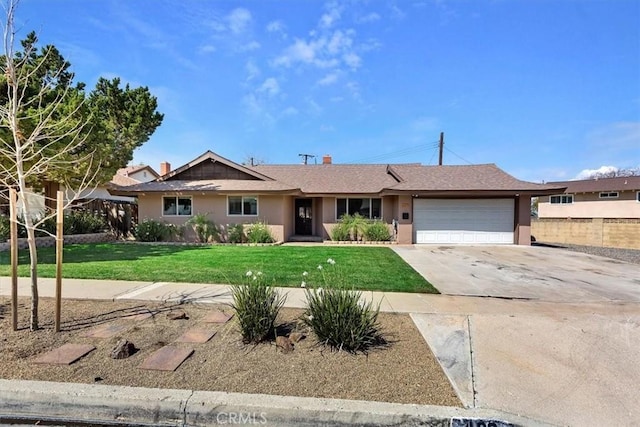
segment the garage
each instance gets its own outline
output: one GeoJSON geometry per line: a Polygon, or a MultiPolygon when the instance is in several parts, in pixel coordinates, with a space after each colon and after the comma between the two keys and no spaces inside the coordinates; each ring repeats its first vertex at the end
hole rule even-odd
{"type": "Polygon", "coordinates": [[[514,244],[514,199],[422,199],[418,198],[413,200],[413,220],[414,242],[420,244],[514,244]]]}

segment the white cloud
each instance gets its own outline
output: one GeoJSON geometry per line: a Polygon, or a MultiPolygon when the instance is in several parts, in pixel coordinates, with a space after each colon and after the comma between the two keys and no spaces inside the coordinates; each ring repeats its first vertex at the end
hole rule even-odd
{"type": "Polygon", "coordinates": [[[299,110],[294,107],[289,106],[282,111],[281,114],[282,117],[294,116],[299,114],[299,110]]]}
{"type": "Polygon", "coordinates": [[[200,47],[199,52],[203,54],[212,53],[216,51],[217,50],[215,46],[210,44],[206,45],[204,45],[200,47]]]}
{"type": "Polygon", "coordinates": [[[320,19],[319,26],[321,28],[327,29],[333,27],[336,22],[341,18],[342,9],[337,2],[331,2],[326,5],[327,12],[322,15],[320,19]]]}
{"type": "Polygon", "coordinates": [[[245,65],[245,69],[247,73],[247,80],[249,81],[259,76],[261,72],[258,66],[252,60],[248,60],[245,65]]]}
{"type": "Polygon", "coordinates": [[[259,49],[261,46],[262,45],[258,42],[254,40],[240,47],[239,50],[243,52],[247,51],[251,51],[259,49]]]}
{"type": "Polygon", "coordinates": [[[296,39],[293,44],[287,47],[280,56],[276,57],[272,62],[273,65],[278,66],[290,67],[297,64],[303,64],[312,65],[319,68],[331,68],[339,66],[342,63],[353,69],[358,68],[361,64],[361,57],[354,51],[353,44],[353,30],[336,30],[332,34],[320,36],[314,34],[310,40],[296,39]]]}
{"type": "Polygon", "coordinates": [[[270,77],[265,80],[258,90],[258,92],[265,93],[269,96],[273,96],[277,95],[280,91],[280,87],[276,78],[270,77]]]}
{"type": "Polygon", "coordinates": [[[588,179],[596,175],[606,174],[611,173],[618,172],[619,168],[614,166],[602,166],[597,169],[584,169],[573,178],[575,180],[581,180],[588,179]]]}
{"type": "Polygon", "coordinates": [[[389,7],[392,17],[396,19],[403,19],[406,17],[406,13],[395,4],[390,4],[389,7]]]}
{"type": "Polygon", "coordinates": [[[360,23],[370,23],[375,22],[381,19],[380,15],[374,12],[372,12],[368,14],[357,18],[357,22],[360,23]]]}
{"type": "Polygon", "coordinates": [[[239,34],[245,31],[249,25],[252,19],[252,16],[249,10],[242,8],[236,8],[227,16],[227,20],[229,28],[234,34],[239,34]]]}
{"type": "Polygon", "coordinates": [[[337,82],[338,78],[339,77],[337,72],[326,74],[322,79],[318,80],[317,84],[321,86],[326,86],[331,85],[337,82]]]}
{"type": "Polygon", "coordinates": [[[268,23],[266,27],[266,31],[270,33],[275,33],[279,34],[284,38],[286,38],[286,31],[285,33],[286,28],[285,24],[281,21],[280,20],[276,20],[268,23]]]}
{"type": "Polygon", "coordinates": [[[353,81],[346,83],[346,87],[351,94],[353,98],[359,100],[361,97],[360,87],[358,83],[353,81]]]}
{"type": "Polygon", "coordinates": [[[352,52],[349,52],[344,55],[343,56],[343,60],[347,66],[348,66],[352,69],[355,69],[361,66],[361,57],[356,54],[352,52]]]}

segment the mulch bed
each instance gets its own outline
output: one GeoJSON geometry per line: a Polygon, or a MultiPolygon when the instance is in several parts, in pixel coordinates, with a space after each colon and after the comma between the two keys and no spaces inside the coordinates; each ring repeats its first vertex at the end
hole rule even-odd
{"type": "Polygon", "coordinates": [[[318,344],[312,335],[298,320],[302,312],[296,309],[283,309],[279,320],[284,325],[305,333],[307,337],[296,344],[293,352],[285,353],[272,342],[255,345],[244,345],[235,319],[223,324],[204,323],[206,316],[216,309],[233,314],[231,307],[192,303],[177,305],[125,301],[63,300],[62,331],[56,335],[53,330],[53,299],[43,297],[40,302],[41,329],[34,332],[28,330],[29,302],[28,298],[20,298],[19,319],[20,331],[11,331],[10,299],[4,296],[0,301],[0,378],[107,384],[160,388],[170,388],[364,400],[437,405],[462,406],[437,361],[408,315],[381,313],[379,318],[383,333],[391,344],[359,355],[334,351],[318,344]],[[191,348],[195,351],[174,371],[159,371],[140,369],[145,359],[157,350],[169,344],[178,348],[191,348]],[[34,363],[39,356],[67,343],[93,345],[96,349],[76,362],[63,366],[34,363]],[[217,333],[206,343],[183,343],[176,340],[188,330],[201,327],[211,328],[217,333]],[[122,338],[134,343],[138,351],[126,359],[110,358],[111,350],[122,338]],[[87,336],[89,332],[105,325],[122,325],[117,334],[108,338],[87,336]],[[184,312],[187,318],[170,320],[170,314],[184,312]],[[151,312],[153,316],[130,319],[126,317],[151,312]]]}

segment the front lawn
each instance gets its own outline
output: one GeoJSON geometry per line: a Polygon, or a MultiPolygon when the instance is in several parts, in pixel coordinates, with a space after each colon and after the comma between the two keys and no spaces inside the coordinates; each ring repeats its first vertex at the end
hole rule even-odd
{"type": "MultiPolygon", "coordinates": [[[[318,278],[318,265],[329,266],[326,261],[330,258],[336,261],[335,267],[348,284],[363,290],[406,292],[439,293],[435,288],[400,258],[395,252],[386,247],[286,246],[195,246],[103,243],[99,244],[69,245],[64,248],[63,277],[70,278],[128,280],[139,281],[229,284],[242,283],[247,271],[262,271],[268,280],[278,286],[297,287],[301,284],[304,270],[310,272],[309,283],[318,278]]],[[[55,277],[55,250],[51,248],[40,248],[38,272],[40,277],[55,277]]],[[[20,253],[19,276],[28,276],[28,252],[23,249],[20,253]]],[[[8,251],[0,254],[0,276],[8,276],[10,272],[8,251]]]]}

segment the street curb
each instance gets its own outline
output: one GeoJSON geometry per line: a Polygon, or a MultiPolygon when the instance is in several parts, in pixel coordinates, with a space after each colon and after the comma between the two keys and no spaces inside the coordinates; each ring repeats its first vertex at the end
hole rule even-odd
{"type": "Polygon", "coordinates": [[[543,423],[523,417],[494,410],[344,400],[185,390],[141,388],[135,387],[0,379],[0,424],[43,420],[43,424],[54,422],[74,422],[86,425],[127,425],[194,426],[248,424],[270,426],[348,426],[356,425],[379,426],[471,426],[482,420],[494,420],[496,426],[548,426],[543,423]]]}

